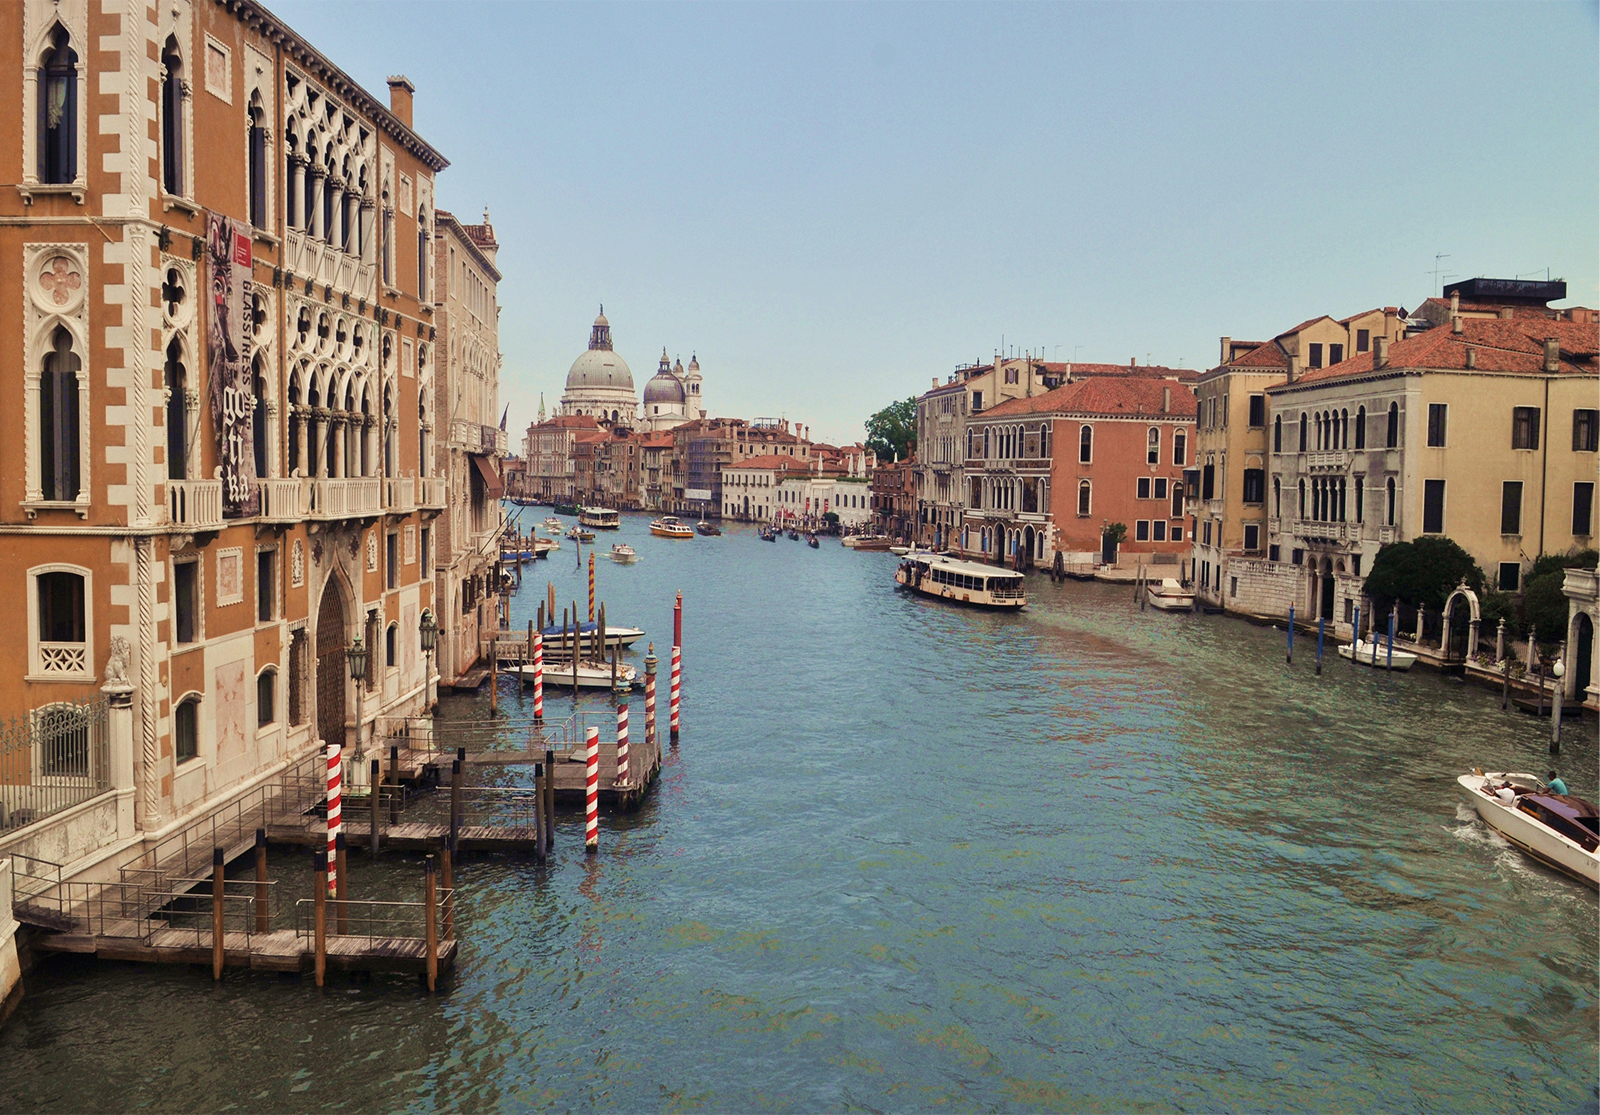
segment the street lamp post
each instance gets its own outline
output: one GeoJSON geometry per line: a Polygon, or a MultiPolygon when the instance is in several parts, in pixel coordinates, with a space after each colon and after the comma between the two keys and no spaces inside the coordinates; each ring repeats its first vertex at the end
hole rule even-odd
{"type": "Polygon", "coordinates": [[[1564,685],[1563,680],[1565,669],[1564,665],[1565,645],[1561,644],[1551,670],[1554,680],[1552,703],[1552,725],[1550,749],[1551,753],[1559,753],[1563,711],[1564,685]]]}
{"type": "Polygon", "coordinates": [[[368,651],[363,642],[361,635],[357,634],[352,644],[346,651],[350,676],[355,684],[357,709],[355,751],[353,769],[359,769],[359,765],[364,761],[364,749],[362,737],[362,727],[364,707],[364,680],[366,676],[368,651]]]}
{"type": "Polygon", "coordinates": [[[421,646],[425,654],[425,705],[431,710],[437,701],[433,689],[433,675],[432,658],[437,645],[439,626],[431,609],[424,609],[419,624],[419,631],[421,646]]]}

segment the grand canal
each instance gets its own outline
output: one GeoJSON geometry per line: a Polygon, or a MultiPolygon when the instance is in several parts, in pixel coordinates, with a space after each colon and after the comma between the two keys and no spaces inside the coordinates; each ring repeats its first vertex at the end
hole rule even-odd
{"type": "MultiPolygon", "coordinates": [[[[462,963],[437,998],[402,979],[331,983],[231,972],[216,986],[208,973],[50,959],[28,977],[26,1000],[0,1034],[0,1108],[211,1110],[831,1109],[1583,1110],[1596,1104],[1597,904],[1594,892],[1528,864],[1458,805],[1454,776],[1474,765],[1545,770],[1547,724],[1499,710],[1496,696],[1426,672],[1387,677],[1331,659],[1319,679],[1303,641],[1287,666],[1279,632],[1228,619],[1136,612],[1124,587],[1031,580],[1032,607],[1012,617],[950,609],[894,592],[891,555],[760,542],[750,530],[679,543],[652,538],[634,515],[621,532],[642,554],[632,568],[599,562],[600,589],[613,622],[643,625],[663,651],[677,589],[686,597],[684,737],[642,813],[602,825],[600,856],[583,856],[579,818],[565,818],[548,868],[518,858],[470,857],[460,869],[462,963]]],[[[524,623],[550,577],[562,602],[583,597],[571,542],[530,571],[513,622],[524,623]]],[[[1559,764],[1574,792],[1594,797],[1597,759],[1593,722],[1571,730],[1559,764]]],[[[417,861],[397,856],[352,881],[415,880],[417,861]]],[[[450,717],[485,711],[482,697],[449,701],[450,717]]],[[[303,873],[304,855],[282,853],[277,868],[303,873]]]]}

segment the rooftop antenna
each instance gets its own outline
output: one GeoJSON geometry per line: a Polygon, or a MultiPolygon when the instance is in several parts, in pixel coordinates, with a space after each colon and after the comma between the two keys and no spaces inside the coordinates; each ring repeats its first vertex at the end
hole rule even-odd
{"type": "MultiPolygon", "coordinates": [[[[1441,262],[1443,258],[1451,258],[1451,255],[1447,253],[1436,253],[1435,260],[1435,267],[1432,272],[1434,279],[1434,287],[1442,296],[1441,275],[1443,270],[1441,262]]],[[[1443,277],[1451,277],[1447,275],[1443,277]]]]}

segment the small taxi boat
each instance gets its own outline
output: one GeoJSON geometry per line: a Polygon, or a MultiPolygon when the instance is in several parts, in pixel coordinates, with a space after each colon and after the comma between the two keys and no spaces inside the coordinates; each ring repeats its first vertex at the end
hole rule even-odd
{"type": "Polygon", "coordinates": [[[1417,655],[1398,649],[1392,650],[1392,663],[1388,643],[1382,640],[1358,640],[1354,645],[1346,644],[1340,645],[1337,649],[1339,656],[1365,665],[1374,666],[1379,669],[1391,668],[1398,671],[1407,671],[1419,660],[1417,655]]]}
{"type": "Polygon", "coordinates": [[[1167,611],[1193,611],[1196,594],[1182,585],[1177,579],[1165,578],[1160,580],[1147,583],[1146,588],[1147,602],[1156,609],[1167,611]]]}
{"type": "Polygon", "coordinates": [[[847,548],[865,552],[886,552],[892,550],[891,541],[887,536],[877,535],[852,535],[841,539],[841,545],[847,548]]]}
{"type": "Polygon", "coordinates": [[[650,525],[651,535],[674,539],[692,539],[695,531],[675,517],[669,515],[654,520],[650,525]]]}
{"type": "Polygon", "coordinates": [[[579,522],[581,526],[594,529],[618,529],[620,525],[620,517],[618,512],[612,509],[593,506],[585,506],[579,510],[579,522]]]}
{"type": "Polygon", "coordinates": [[[994,608],[1019,609],[1027,605],[1022,574],[986,565],[920,553],[915,557],[907,556],[897,568],[894,578],[896,583],[917,593],[938,599],[994,608]]]}
{"type": "Polygon", "coordinates": [[[630,546],[623,543],[613,543],[609,555],[614,562],[625,564],[637,562],[639,554],[630,546]]]}
{"type": "Polygon", "coordinates": [[[542,524],[550,532],[558,534],[565,529],[565,524],[558,518],[551,516],[545,519],[542,524]]]}
{"type": "Polygon", "coordinates": [[[595,537],[594,532],[575,525],[566,532],[566,537],[582,541],[593,541],[595,537]]]}
{"type": "Polygon", "coordinates": [[[703,520],[696,523],[694,528],[697,533],[703,536],[719,536],[723,533],[717,526],[709,522],[703,520]]]}
{"type": "MultiPolygon", "coordinates": [[[[570,657],[570,648],[563,652],[564,640],[571,640],[572,625],[552,624],[541,630],[546,656],[570,657]]],[[[608,624],[605,631],[605,646],[627,648],[644,636],[644,630],[623,626],[608,624]]],[[[591,621],[579,624],[578,634],[585,651],[597,638],[597,623],[591,621]]]]}
{"type": "MultiPolygon", "coordinates": [[[[611,689],[612,684],[612,668],[610,663],[579,660],[576,669],[577,688],[611,689]]],[[[574,670],[569,659],[565,664],[545,664],[542,678],[543,686],[550,687],[573,688],[574,670]]],[[[638,673],[636,667],[618,662],[616,676],[618,686],[631,688],[636,684],[638,673]]],[[[510,667],[511,672],[517,673],[523,682],[533,683],[536,668],[530,664],[510,667]]]]}
{"type": "Polygon", "coordinates": [[[1458,784],[1481,819],[1527,855],[1600,890],[1600,821],[1593,803],[1571,794],[1557,794],[1533,775],[1507,772],[1484,772],[1480,769],[1458,777],[1458,784]]]}

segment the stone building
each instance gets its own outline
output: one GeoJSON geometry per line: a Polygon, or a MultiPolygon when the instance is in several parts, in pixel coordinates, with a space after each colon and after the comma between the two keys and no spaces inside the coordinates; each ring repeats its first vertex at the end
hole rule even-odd
{"type": "Polygon", "coordinates": [[[914,454],[906,459],[885,463],[880,460],[870,474],[869,484],[874,520],[882,533],[896,540],[913,538],[916,510],[915,458],[914,454]]]}
{"type": "Polygon", "coordinates": [[[671,363],[664,348],[657,373],[646,383],[640,428],[654,432],[665,431],[692,419],[707,417],[701,392],[703,382],[697,357],[693,356],[687,370],[681,362],[671,363]]]}
{"type": "Polygon", "coordinates": [[[330,740],[362,749],[377,720],[426,708],[431,680],[418,629],[433,606],[433,523],[447,501],[433,458],[435,361],[434,179],[448,161],[412,129],[412,85],[391,77],[386,101],[373,96],[267,9],[249,0],[172,0],[155,7],[107,0],[22,0],[0,9],[14,82],[0,86],[0,118],[10,122],[8,187],[0,193],[0,251],[22,315],[1,340],[0,389],[12,402],[0,409],[0,581],[25,614],[0,649],[0,712],[36,724],[82,715],[81,748],[0,760],[0,846],[107,873],[141,855],[154,835],[215,807],[330,740]],[[367,651],[366,680],[353,682],[346,652],[359,638],[367,651]],[[77,807],[52,815],[39,790],[64,791],[77,807]]]}
{"type": "Polygon", "coordinates": [[[434,420],[443,436],[435,439],[438,472],[449,480],[450,506],[437,523],[434,580],[439,625],[438,654],[441,676],[451,680],[471,669],[480,658],[479,630],[495,627],[499,597],[495,577],[501,521],[500,498],[504,488],[500,460],[505,454],[504,433],[496,424],[499,411],[498,387],[501,356],[498,345],[497,240],[486,213],[482,224],[462,224],[451,213],[437,212],[433,248],[437,283],[435,292],[436,352],[434,420]]]}
{"type": "Polygon", "coordinates": [[[786,454],[770,454],[728,462],[722,469],[722,516],[734,520],[764,523],[774,521],[779,509],[778,491],[786,478],[807,475],[807,466],[800,458],[786,454]]]}
{"type": "Polygon", "coordinates": [[[530,425],[523,443],[523,456],[525,463],[525,487],[528,497],[542,502],[572,504],[579,500],[575,469],[574,441],[579,435],[596,432],[600,429],[597,419],[588,415],[559,415],[530,425]]]}

